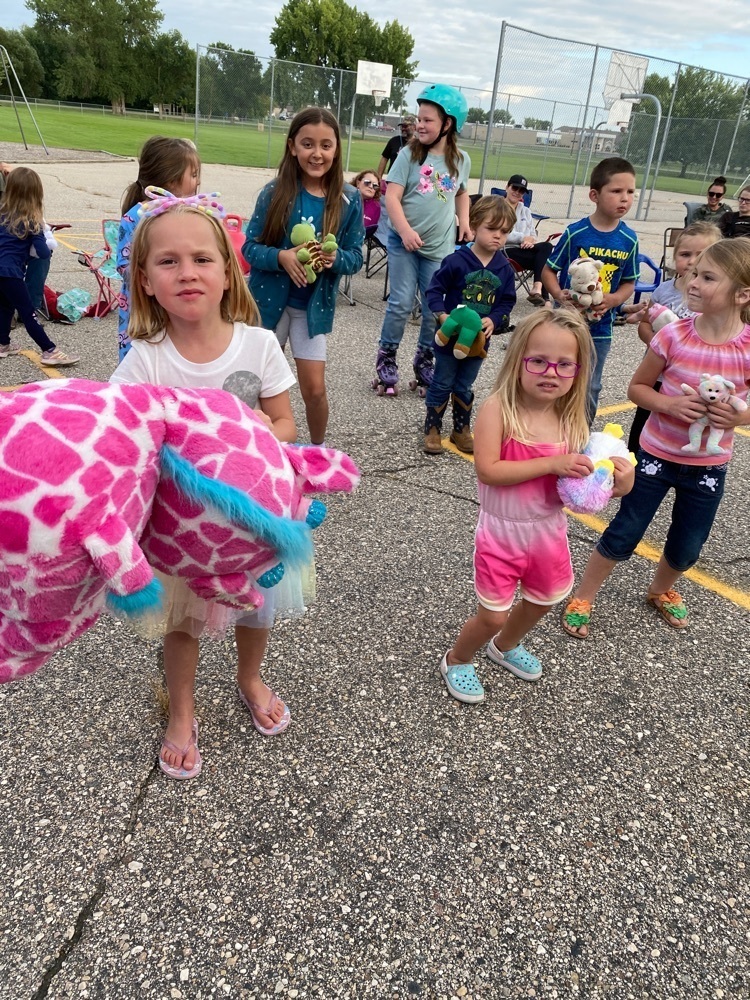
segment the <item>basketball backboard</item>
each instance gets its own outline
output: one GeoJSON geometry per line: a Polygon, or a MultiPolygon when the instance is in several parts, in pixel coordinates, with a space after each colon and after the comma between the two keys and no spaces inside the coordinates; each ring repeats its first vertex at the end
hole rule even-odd
{"type": "MultiPolygon", "coordinates": [[[[625,52],[612,51],[606,80],[603,90],[603,96],[605,107],[609,109],[616,102],[621,102],[621,94],[626,93],[640,94],[642,90],[650,61],[645,57],[625,52]]],[[[630,111],[624,116],[620,110],[614,120],[610,117],[612,123],[622,120],[629,120],[630,111]]]]}
{"type": "Polygon", "coordinates": [[[370,96],[377,92],[386,98],[390,97],[392,80],[393,67],[389,64],[376,63],[358,59],[357,70],[356,94],[370,96]]]}

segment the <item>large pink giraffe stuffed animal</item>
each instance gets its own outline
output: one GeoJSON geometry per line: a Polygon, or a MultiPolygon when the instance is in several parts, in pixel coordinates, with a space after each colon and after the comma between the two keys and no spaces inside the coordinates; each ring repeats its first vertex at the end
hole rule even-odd
{"type": "Polygon", "coordinates": [[[280,581],[284,565],[303,565],[312,555],[311,531],[325,516],[325,506],[304,494],[353,490],[360,476],[349,456],[328,448],[283,446],[247,405],[225,391],[54,380],[0,395],[0,683],[36,671],[58,650],[93,626],[107,601],[118,612],[132,615],[159,606],[161,590],[151,568],[183,577],[198,595],[249,610],[264,603],[261,590],[280,581]]]}

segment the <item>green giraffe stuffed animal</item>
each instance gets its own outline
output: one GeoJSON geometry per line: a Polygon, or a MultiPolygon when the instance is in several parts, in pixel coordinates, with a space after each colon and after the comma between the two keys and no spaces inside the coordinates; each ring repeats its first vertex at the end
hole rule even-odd
{"type": "Polygon", "coordinates": [[[316,279],[318,273],[323,269],[324,265],[321,255],[323,253],[329,254],[334,252],[339,248],[334,234],[328,234],[320,244],[316,239],[313,227],[308,223],[299,223],[293,227],[291,234],[291,242],[297,248],[297,258],[304,265],[308,284],[312,284],[316,279]]]}
{"type": "Polygon", "coordinates": [[[459,334],[452,352],[458,360],[471,356],[486,357],[485,338],[482,332],[482,320],[475,310],[462,304],[454,308],[435,335],[436,343],[445,346],[454,335],[459,334]]]}

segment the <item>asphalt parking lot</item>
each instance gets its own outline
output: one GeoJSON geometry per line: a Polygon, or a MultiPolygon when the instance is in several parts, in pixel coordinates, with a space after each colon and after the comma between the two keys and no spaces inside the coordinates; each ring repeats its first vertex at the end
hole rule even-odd
{"type": "MultiPolygon", "coordinates": [[[[161,730],[159,650],[108,617],[29,679],[0,687],[0,998],[204,998],[213,997],[648,998],[694,1000],[750,997],[748,670],[750,434],[738,434],[725,498],[701,564],[681,588],[692,615],[690,630],[677,634],[645,605],[646,585],[669,518],[660,513],[647,539],[651,548],[620,569],[600,595],[589,642],[566,638],[553,611],[530,636],[528,646],[544,663],[545,677],[533,686],[480,663],[487,699],[476,708],[450,700],[437,671],[438,662],[473,606],[471,559],[477,504],[472,464],[454,453],[431,459],[420,450],[424,402],[406,389],[395,399],[379,399],[369,387],[383,311],[381,276],[353,279],[354,308],[341,298],[329,347],[330,443],[350,453],[364,473],[356,495],[330,498],[328,519],[316,534],[319,597],[304,619],[274,629],[264,674],[291,707],[292,724],[282,737],[266,740],[255,732],[235,693],[231,643],[204,646],[196,685],[204,770],[193,782],[168,781],[156,765],[161,730]]],[[[70,246],[96,245],[98,219],[113,216],[134,164],[45,164],[48,219],[71,221],[70,246]]],[[[105,381],[116,364],[115,318],[53,328],[59,345],[82,356],[75,375],[105,381]]],[[[601,420],[631,421],[625,386],[642,353],[633,327],[618,327],[605,374],[601,420]]],[[[208,166],[203,187],[221,191],[228,208],[246,215],[267,172],[208,166]]],[[[23,354],[0,362],[0,384],[5,388],[54,375],[23,354]]],[[[90,280],[64,244],[55,255],[49,282],[61,290],[90,280]]],[[[658,257],[663,227],[679,223],[678,196],[642,228],[646,246],[658,257]]],[[[570,519],[571,549],[579,573],[596,538],[597,523],[570,519]]],[[[485,396],[503,356],[497,338],[478,379],[477,396],[485,396]]],[[[399,357],[406,369],[417,337],[410,326],[399,357]]]]}

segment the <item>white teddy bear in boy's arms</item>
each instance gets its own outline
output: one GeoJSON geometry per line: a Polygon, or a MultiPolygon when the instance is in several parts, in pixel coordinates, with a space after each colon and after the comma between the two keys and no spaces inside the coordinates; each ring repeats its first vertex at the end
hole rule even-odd
{"type": "Polygon", "coordinates": [[[604,296],[600,273],[604,262],[587,257],[581,257],[572,261],[568,269],[569,279],[569,289],[572,300],[577,306],[587,310],[594,308],[601,304],[604,296]]]}

